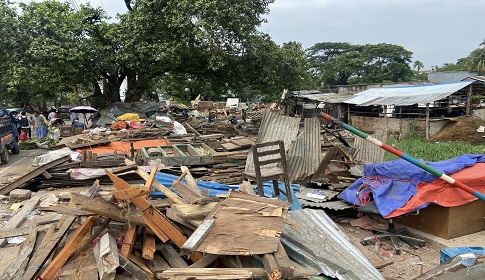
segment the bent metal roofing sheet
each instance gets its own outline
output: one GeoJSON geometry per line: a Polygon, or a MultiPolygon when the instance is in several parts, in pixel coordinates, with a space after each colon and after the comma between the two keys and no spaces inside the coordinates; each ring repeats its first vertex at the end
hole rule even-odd
{"type": "Polygon", "coordinates": [[[343,103],[355,104],[363,106],[376,105],[394,105],[401,106],[417,104],[424,104],[433,102],[445,98],[459,90],[460,90],[474,82],[475,81],[460,81],[462,82],[437,84],[416,85],[410,86],[392,86],[376,88],[372,88],[357,94],[352,98],[345,101],[343,103]]]}

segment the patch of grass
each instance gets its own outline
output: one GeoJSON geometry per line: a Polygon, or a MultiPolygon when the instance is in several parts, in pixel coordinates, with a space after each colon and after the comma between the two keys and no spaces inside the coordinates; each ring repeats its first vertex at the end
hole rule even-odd
{"type": "MultiPolygon", "coordinates": [[[[408,131],[401,141],[394,137],[390,137],[386,144],[392,145],[412,157],[428,161],[439,161],[459,156],[465,154],[483,154],[485,150],[485,145],[474,145],[464,142],[457,142],[453,141],[434,143],[425,141],[425,137],[418,134],[412,131],[408,131]]],[[[386,151],[384,160],[386,161],[398,159],[398,157],[386,151]]]]}

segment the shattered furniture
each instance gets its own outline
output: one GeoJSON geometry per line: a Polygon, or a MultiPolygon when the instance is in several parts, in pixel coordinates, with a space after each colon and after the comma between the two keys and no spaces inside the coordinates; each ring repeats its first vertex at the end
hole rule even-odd
{"type": "MultiPolygon", "coordinates": [[[[386,231],[381,229],[373,228],[368,229],[373,232],[377,232],[377,234],[363,239],[361,242],[364,245],[368,245],[374,243],[377,239],[388,238],[390,239],[392,247],[396,255],[401,253],[401,246],[400,242],[403,241],[407,243],[408,245],[413,246],[412,243],[415,243],[422,247],[425,245],[425,241],[420,239],[415,238],[403,235],[403,232],[398,232],[395,226],[393,219],[387,219],[388,227],[386,231]]],[[[358,212],[362,214],[383,218],[376,206],[375,201],[371,201],[358,208],[358,212]]]]}
{"type": "Polygon", "coordinates": [[[252,146],[252,152],[254,165],[254,169],[243,172],[243,178],[249,179],[257,182],[259,195],[264,197],[263,181],[272,180],[274,191],[274,196],[278,197],[281,191],[288,199],[288,203],[292,203],[292,199],[287,167],[285,150],[283,141],[279,140],[280,141],[275,141],[256,144],[252,146]],[[285,186],[285,191],[279,189],[278,181],[282,176],[283,178],[285,186]]]}
{"type": "Polygon", "coordinates": [[[200,144],[193,143],[191,144],[180,144],[169,146],[143,147],[141,149],[141,155],[145,163],[148,164],[152,160],[162,163],[167,166],[173,166],[186,165],[190,166],[195,165],[204,165],[212,163],[215,151],[205,144],[204,143],[200,144]]]}

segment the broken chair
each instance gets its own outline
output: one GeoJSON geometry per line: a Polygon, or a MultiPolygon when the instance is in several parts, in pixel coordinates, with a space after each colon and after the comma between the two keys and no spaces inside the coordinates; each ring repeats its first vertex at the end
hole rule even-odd
{"type": "Polygon", "coordinates": [[[273,195],[278,197],[280,193],[284,194],[287,198],[289,203],[292,204],[292,199],[291,188],[288,175],[286,159],[286,154],[283,141],[276,141],[254,144],[252,147],[252,153],[254,165],[254,170],[243,171],[243,179],[248,179],[256,182],[260,196],[264,196],[263,182],[270,180],[273,182],[273,195]],[[285,185],[285,192],[279,188],[278,181],[282,177],[285,185]]]}

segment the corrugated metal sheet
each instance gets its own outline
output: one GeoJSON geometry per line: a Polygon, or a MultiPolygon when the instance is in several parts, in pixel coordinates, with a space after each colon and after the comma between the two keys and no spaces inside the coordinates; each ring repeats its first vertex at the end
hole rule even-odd
{"type": "MultiPolygon", "coordinates": [[[[257,138],[256,143],[260,143],[281,140],[283,140],[286,150],[288,150],[292,141],[296,139],[299,130],[299,126],[300,120],[297,118],[281,115],[281,113],[269,110],[264,111],[263,116],[257,138]]],[[[246,171],[254,169],[254,165],[252,153],[250,152],[248,155],[245,169],[246,171]]],[[[269,155],[268,159],[272,157],[269,155]]],[[[264,150],[264,148],[260,150],[264,150]]]]}
{"type": "MultiPolygon", "coordinates": [[[[371,163],[375,163],[384,161],[385,150],[378,146],[360,137],[355,137],[354,146],[360,152],[353,158],[356,160],[371,163]]],[[[372,136],[377,139],[384,143],[386,143],[388,137],[386,129],[382,130],[379,130],[374,134],[372,136]]]]}
{"type": "Polygon", "coordinates": [[[295,183],[304,182],[314,173],[318,166],[320,161],[321,146],[320,131],[320,126],[319,119],[315,118],[308,118],[304,120],[304,130],[291,145],[287,154],[287,165],[289,174],[290,182],[295,183]]]}
{"type": "Polygon", "coordinates": [[[360,279],[379,280],[384,278],[374,266],[369,261],[360,250],[351,243],[348,238],[330,218],[321,210],[303,209],[289,212],[287,219],[292,222],[300,226],[285,225],[282,233],[281,240],[288,254],[292,259],[305,266],[309,266],[326,275],[334,278],[347,280],[360,279]]]}
{"type": "Polygon", "coordinates": [[[313,101],[319,102],[330,103],[342,103],[347,100],[352,98],[353,96],[354,95],[342,94],[336,94],[320,93],[318,94],[303,94],[299,95],[299,98],[306,99],[313,101]]]}
{"type": "Polygon", "coordinates": [[[468,279],[485,279],[485,256],[479,256],[473,253],[465,253],[467,254],[462,254],[455,257],[451,260],[442,264],[439,266],[427,272],[416,279],[417,280],[445,280],[468,279]]]}
{"type": "Polygon", "coordinates": [[[313,202],[302,199],[298,199],[298,201],[302,207],[318,208],[323,209],[329,209],[337,211],[345,210],[354,208],[353,207],[353,205],[346,202],[342,200],[331,201],[319,202],[313,202]]]}
{"type": "Polygon", "coordinates": [[[343,103],[355,104],[363,106],[376,105],[394,105],[401,106],[417,104],[424,104],[433,102],[442,99],[471,84],[474,81],[461,81],[463,82],[440,84],[421,85],[409,86],[396,86],[373,88],[357,94],[352,98],[345,101],[343,103]]]}

